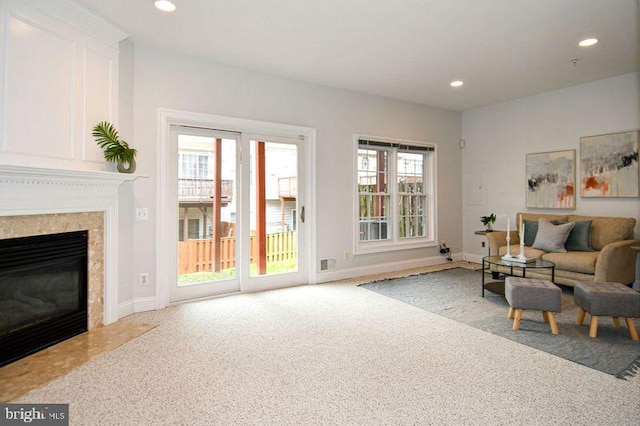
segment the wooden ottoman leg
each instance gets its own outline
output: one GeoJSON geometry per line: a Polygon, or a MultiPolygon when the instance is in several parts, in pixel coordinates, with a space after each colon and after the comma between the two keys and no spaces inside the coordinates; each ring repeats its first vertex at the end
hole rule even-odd
{"type": "Polygon", "coordinates": [[[613,320],[615,328],[620,328],[620,326],[621,326],[619,317],[613,317],[613,320]]]}
{"type": "Polygon", "coordinates": [[[633,318],[625,318],[626,323],[628,327],[632,340],[637,341],[639,340],[638,334],[635,327],[633,320],[633,318]]]}
{"type": "Polygon", "coordinates": [[[549,321],[552,334],[557,335],[559,334],[558,326],[553,312],[547,312],[548,319],[549,321]]]}
{"type": "Polygon", "coordinates": [[[596,339],[597,335],[598,320],[599,316],[593,316],[592,314],[591,319],[589,332],[589,336],[596,339]]]}
{"type": "Polygon", "coordinates": [[[509,307],[508,315],[508,319],[514,319],[514,316],[515,312],[513,307],[509,307]]]}
{"type": "Polygon", "coordinates": [[[521,316],[522,318],[523,309],[516,309],[515,312],[515,317],[513,325],[513,330],[519,330],[520,326],[521,316]]]}
{"type": "Polygon", "coordinates": [[[547,311],[542,311],[542,314],[543,320],[545,323],[549,323],[549,312],[547,311]]]}
{"type": "Polygon", "coordinates": [[[584,319],[587,311],[582,308],[579,309],[579,314],[577,320],[577,324],[579,325],[583,325],[584,319]]]}

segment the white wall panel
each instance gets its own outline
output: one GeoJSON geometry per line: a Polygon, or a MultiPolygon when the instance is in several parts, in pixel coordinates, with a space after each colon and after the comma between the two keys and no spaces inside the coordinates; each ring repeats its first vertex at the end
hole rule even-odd
{"type": "Polygon", "coordinates": [[[73,159],[74,91],[74,41],[15,16],[9,15],[6,72],[8,82],[6,96],[6,128],[4,148],[6,152],[42,157],[73,159]]]}
{"type": "Polygon", "coordinates": [[[82,156],[83,160],[88,161],[104,162],[103,151],[96,144],[91,134],[93,128],[98,122],[105,121],[114,122],[113,111],[113,96],[114,92],[113,83],[113,59],[91,49],[86,48],[84,58],[84,111],[84,115],[81,138],[82,140],[82,156]]]}
{"type": "Polygon", "coordinates": [[[91,135],[91,129],[98,121],[109,120],[117,126],[118,112],[118,44],[127,35],[73,0],[1,0],[0,8],[0,79],[4,84],[0,84],[0,165],[24,165],[57,169],[96,170],[112,169],[104,160],[101,149],[97,147],[91,135]]]}

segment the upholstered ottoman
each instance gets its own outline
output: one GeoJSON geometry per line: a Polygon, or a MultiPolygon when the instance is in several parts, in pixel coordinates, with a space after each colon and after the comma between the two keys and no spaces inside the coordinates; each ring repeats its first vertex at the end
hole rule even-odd
{"type": "Polygon", "coordinates": [[[582,326],[586,313],[590,313],[591,317],[589,336],[595,338],[597,334],[598,320],[599,316],[612,316],[616,328],[620,327],[619,317],[625,318],[632,340],[638,341],[639,339],[632,319],[640,317],[640,294],[632,289],[620,283],[608,282],[579,282],[575,284],[574,293],[574,301],[580,308],[577,324],[582,326]]]}
{"type": "Polygon", "coordinates": [[[553,312],[561,312],[561,289],[550,281],[537,279],[514,277],[507,277],[505,281],[505,296],[510,306],[508,315],[509,319],[514,319],[513,330],[519,330],[523,310],[538,310],[542,311],[544,321],[550,324],[551,332],[555,335],[559,334],[556,320],[553,312]]]}

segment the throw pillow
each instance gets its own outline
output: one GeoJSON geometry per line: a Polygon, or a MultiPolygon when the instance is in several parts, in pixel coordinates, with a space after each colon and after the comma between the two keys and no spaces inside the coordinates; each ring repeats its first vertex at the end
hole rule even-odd
{"type": "Polygon", "coordinates": [[[538,228],[538,221],[524,220],[525,229],[524,242],[524,246],[532,246],[535,240],[537,234],[538,228]]]}
{"type": "MultiPolygon", "coordinates": [[[[585,220],[583,221],[574,221],[575,225],[569,234],[565,244],[566,251],[583,251],[587,252],[594,251],[591,245],[591,238],[592,220],[585,220]]],[[[561,223],[567,223],[566,221],[561,223]]]]}
{"type": "Polygon", "coordinates": [[[566,252],[565,243],[569,234],[576,223],[572,222],[558,225],[553,225],[550,221],[544,218],[540,218],[538,224],[538,231],[534,243],[531,247],[549,252],[555,252],[562,253],[566,252]]]}

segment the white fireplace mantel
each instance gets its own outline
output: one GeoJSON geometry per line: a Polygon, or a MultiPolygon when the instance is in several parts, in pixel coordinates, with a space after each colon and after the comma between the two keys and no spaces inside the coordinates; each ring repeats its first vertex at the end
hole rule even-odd
{"type": "Polygon", "coordinates": [[[14,183],[49,184],[53,183],[61,185],[90,186],[117,186],[126,181],[131,181],[141,177],[133,174],[106,172],[108,171],[54,169],[7,165],[0,165],[0,183],[14,183]]]}
{"type": "Polygon", "coordinates": [[[0,217],[7,216],[40,215],[85,212],[104,212],[104,325],[117,321],[118,313],[118,188],[122,183],[134,180],[142,176],[101,171],[92,171],[49,169],[30,167],[0,165],[0,217]]]}

